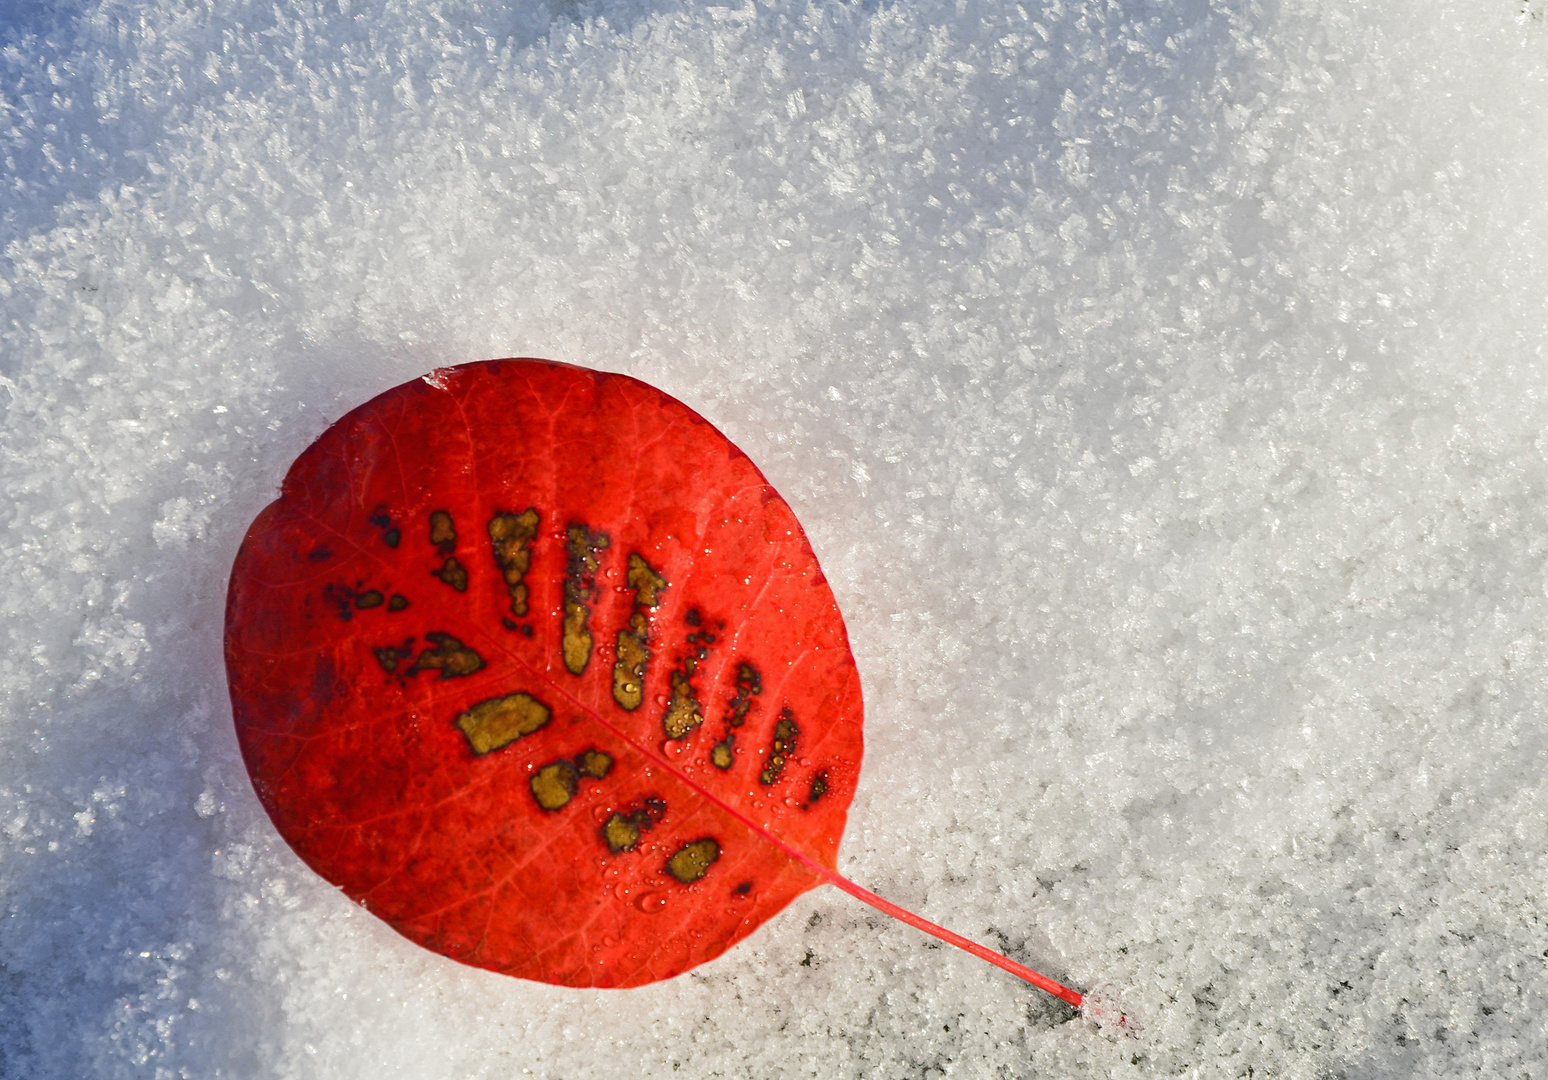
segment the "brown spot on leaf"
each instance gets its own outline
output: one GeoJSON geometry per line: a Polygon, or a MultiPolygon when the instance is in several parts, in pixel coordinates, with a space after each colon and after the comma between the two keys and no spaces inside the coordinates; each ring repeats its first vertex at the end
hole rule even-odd
{"type": "Polygon", "coordinates": [[[473,752],[480,756],[490,753],[540,729],[548,723],[551,716],[550,708],[526,692],[519,692],[480,702],[458,716],[455,721],[466,737],[473,752]]]}
{"type": "Polygon", "coordinates": [[[738,884],[732,891],[734,895],[741,896],[747,895],[753,889],[753,882],[749,880],[738,884]]]}
{"type": "Polygon", "coordinates": [[[639,807],[626,811],[613,813],[602,827],[601,834],[611,853],[616,854],[634,849],[644,831],[650,831],[666,812],[666,802],[656,797],[647,797],[639,807]]]}
{"type": "Polygon", "coordinates": [[[728,704],[724,719],[728,729],[742,726],[753,702],[753,698],[761,694],[761,675],[751,663],[743,661],[738,666],[734,693],[728,704]]]}
{"type": "Polygon", "coordinates": [[[658,605],[661,591],[668,586],[666,579],[655,572],[638,553],[631,553],[628,562],[627,582],[636,594],[634,609],[629,618],[627,627],[618,633],[617,658],[613,673],[613,696],[618,705],[629,711],[637,709],[643,701],[644,683],[650,656],[648,647],[649,629],[648,611],[658,605]]]}
{"type": "Polygon", "coordinates": [[[536,537],[540,518],[535,508],[529,508],[520,514],[504,512],[498,513],[490,520],[487,527],[493,550],[493,558],[503,577],[511,602],[511,612],[521,618],[528,613],[528,586],[523,582],[531,560],[530,542],[536,537]]]}
{"type": "Polygon", "coordinates": [[[607,753],[593,749],[589,749],[579,754],[575,760],[578,771],[587,776],[597,779],[604,779],[611,768],[614,759],[607,753]]]}
{"type": "Polygon", "coordinates": [[[390,612],[398,612],[404,610],[409,606],[409,602],[405,596],[396,593],[389,599],[387,607],[390,612]]]}
{"type": "MultiPolygon", "coordinates": [[[[670,675],[671,692],[663,718],[663,727],[668,739],[681,739],[703,724],[704,717],[693,680],[700,664],[708,655],[708,646],[717,639],[708,629],[688,633],[687,641],[690,651],[682,657],[670,675]]],[[[688,624],[695,627],[702,626],[702,617],[697,609],[690,609],[686,617],[688,624]]]]}
{"type": "Polygon", "coordinates": [[[444,561],[439,569],[431,571],[431,575],[460,592],[466,591],[468,580],[466,568],[453,556],[457,543],[457,536],[451,514],[445,510],[435,510],[430,513],[428,539],[444,561]]]}
{"type": "Polygon", "coordinates": [[[588,625],[590,610],[589,603],[597,593],[595,576],[600,567],[599,553],[608,547],[609,539],[605,533],[591,531],[583,525],[571,524],[567,531],[566,551],[568,556],[564,594],[561,649],[566,669],[575,675],[581,675],[589,662],[593,641],[588,625]]]}
{"type": "Polygon", "coordinates": [[[666,867],[667,872],[678,881],[685,884],[693,883],[703,878],[711,865],[720,855],[720,845],[712,838],[704,838],[685,845],[668,860],[666,867]]]}
{"type": "Polygon", "coordinates": [[[713,765],[722,770],[729,769],[734,762],[734,736],[728,735],[723,740],[712,748],[710,758],[713,765]]]}
{"type": "Polygon", "coordinates": [[[453,553],[456,549],[457,537],[453,520],[449,512],[445,510],[434,510],[429,517],[429,543],[436,548],[438,553],[444,557],[453,553]]]}
{"type": "Polygon", "coordinates": [[[636,605],[646,608],[655,608],[659,603],[661,591],[668,587],[668,582],[652,568],[645,561],[638,553],[631,553],[628,561],[627,584],[636,591],[636,605]]]}
{"type": "Polygon", "coordinates": [[[393,525],[391,517],[385,506],[378,506],[368,519],[369,523],[382,531],[382,540],[391,548],[397,548],[401,540],[401,531],[393,525]]]}
{"type": "Polygon", "coordinates": [[[613,672],[613,697],[619,706],[630,711],[637,709],[643,701],[643,687],[645,674],[649,659],[648,642],[648,619],[643,613],[636,611],[630,615],[627,628],[619,631],[617,642],[617,658],[613,672]]]}
{"type": "Polygon", "coordinates": [[[641,833],[641,826],[630,818],[618,813],[613,813],[602,828],[603,836],[611,852],[615,854],[632,850],[638,843],[641,833]]]}
{"type": "MultiPolygon", "coordinates": [[[[761,675],[751,663],[743,661],[738,664],[734,691],[723,716],[724,738],[711,749],[710,757],[712,764],[723,770],[730,768],[735,761],[735,741],[734,730],[744,724],[755,697],[762,693],[761,675]]],[[[714,641],[713,635],[706,632],[699,635],[690,635],[690,641],[696,639],[714,641]]]]}
{"type": "Polygon", "coordinates": [[[812,779],[807,802],[802,806],[803,810],[808,809],[810,805],[815,803],[828,791],[828,774],[826,770],[819,770],[812,779]]]}
{"type": "Polygon", "coordinates": [[[663,727],[668,739],[682,739],[703,723],[703,717],[690,676],[697,661],[690,657],[683,667],[673,671],[671,675],[672,692],[663,719],[663,727]]]}
{"type": "Polygon", "coordinates": [[[373,649],[373,653],[376,659],[386,672],[390,674],[396,672],[400,664],[406,662],[412,657],[413,651],[412,647],[414,639],[410,636],[402,645],[397,647],[390,646],[373,649]]]}
{"type": "Polygon", "coordinates": [[[563,607],[562,656],[567,670],[576,675],[582,674],[588,664],[593,640],[588,628],[589,608],[580,602],[566,600],[563,607]]]}
{"type": "Polygon", "coordinates": [[[544,810],[555,811],[567,804],[577,792],[581,778],[600,780],[606,777],[613,763],[613,756],[595,749],[587,749],[571,760],[561,760],[543,767],[532,777],[530,784],[534,797],[544,810]]]}
{"type": "Polygon", "coordinates": [[[774,739],[769,760],[759,777],[761,784],[772,785],[779,777],[794,752],[799,731],[790,709],[786,708],[781,713],[775,729],[774,739]]]}
{"type": "Polygon", "coordinates": [[[483,661],[476,652],[466,647],[457,639],[443,632],[429,632],[424,636],[434,647],[423,650],[407,673],[411,675],[423,670],[440,670],[442,679],[468,675],[483,667],[483,661]]]}
{"type": "Polygon", "coordinates": [[[334,608],[339,617],[348,622],[353,616],[353,610],[368,610],[383,605],[384,597],[380,591],[373,589],[362,591],[363,582],[357,581],[355,587],[339,583],[328,584],[323,591],[323,598],[326,603],[334,608]]]}
{"type": "Polygon", "coordinates": [[[460,592],[466,592],[468,580],[467,571],[456,557],[447,557],[440,568],[431,572],[433,576],[460,592]]]}
{"type": "Polygon", "coordinates": [[[559,761],[543,767],[530,779],[530,787],[535,799],[543,809],[551,812],[559,810],[571,800],[578,788],[578,772],[570,761],[559,761]]]}

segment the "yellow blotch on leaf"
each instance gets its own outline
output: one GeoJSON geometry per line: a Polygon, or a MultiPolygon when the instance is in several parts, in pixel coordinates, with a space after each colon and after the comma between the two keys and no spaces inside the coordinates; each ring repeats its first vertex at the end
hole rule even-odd
{"type": "Polygon", "coordinates": [[[631,553],[628,561],[627,584],[636,591],[636,603],[641,607],[654,608],[659,602],[659,593],[667,587],[668,583],[665,578],[654,571],[638,553],[631,553]]]}
{"type": "Polygon", "coordinates": [[[580,773],[595,779],[602,779],[606,777],[613,763],[612,756],[604,752],[596,750],[587,750],[576,758],[576,766],[580,773]]]}
{"type": "Polygon", "coordinates": [[[567,528],[566,552],[568,556],[564,592],[561,651],[566,669],[575,676],[585,672],[592,650],[593,638],[588,625],[590,611],[589,602],[596,596],[595,576],[600,567],[599,553],[610,545],[606,533],[592,531],[583,525],[573,524],[567,528]]]}
{"type": "Polygon", "coordinates": [[[519,618],[528,614],[528,588],[524,581],[531,559],[530,543],[537,535],[539,516],[535,508],[529,508],[520,514],[498,513],[489,522],[487,528],[492,545],[494,560],[501,573],[511,600],[511,612],[519,618]]]}
{"type": "Polygon", "coordinates": [[[635,607],[629,618],[627,627],[619,632],[617,640],[617,658],[613,673],[613,696],[619,706],[631,712],[642,704],[645,677],[650,657],[648,646],[649,628],[647,612],[659,603],[661,591],[668,586],[666,579],[652,569],[638,553],[630,553],[628,561],[627,582],[636,592],[635,607]]]}
{"type": "Polygon", "coordinates": [[[535,799],[544,810],[554,811],[562,808],[576,795],[581,778],[600,780],[606,777],[613,764],[612,756],[600,750],[588,749],[577,755],[573,760],[561,760],[544,766],[530,780],[530,787],[535,799]]]}
{"type": "Polygon", "coordinates": [[[704,838],[685,845],[669,859],[666,869],[678,882],[687,884],[697,881],[704,877],[710,866],[720,855],[720,845],[712,838],[704,838]]]}
{"type": "Polygon", "coordinates": [[[578,777],[576,768],[568,761],[560,761],[543,767],[531,778],[530,787],[535,799],[544,810],[555,811],[565,806],[576,793],[578,777]]]}
{"type": "Polygon", "coordinates": [[[632,818],[619,813],[614,813],[608,819],[603,829],[603,835],[610,850],[615,854],[633,849],[639,841],[641,833],[640,824],[632,818]]]}
{"type": "Polygon", "coordinates": [[[671,675],[672,692],[663,721],[663,727],[668,739],[681,739],[702,724],[703,716],[692,685],[687,676],[675,670],[671,675]]]}
{"type": "Polygon", "coordinates": [[[550,708],[526,692],[518,692],[513,694],[480,702],[458,716],[455,722],[467,738],[471,748],[476,755],[482,756],[504,747],[517,740],[538,730],[548,723],[551,717],[550,708]]]}
{"type": "Polygon", "coordinates": [[[712,764],[719,769],[724,770],[729,769],[734,762],[733,736],[728,736],[713,747],[710,755],[712,764]]]}

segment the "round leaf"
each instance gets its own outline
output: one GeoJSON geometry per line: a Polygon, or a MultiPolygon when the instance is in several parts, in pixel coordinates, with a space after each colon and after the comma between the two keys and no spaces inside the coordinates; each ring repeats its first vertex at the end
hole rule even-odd
{"type": "Polygon", "coordinates": [[[461,961],[530,979],[576,986],[632,986],[676,975],[718,955],[823,878],[804,860],[831,870],[862,760],[860,685],[836,603],[794,514],[745,455],[687,406],[634,379],[535,360],[499,360],[446,369],[390,390],[345,416],[305,451],[243,540],[227,599],[226,656],[237,734],[258,795],[281,833],[306,863],[410,939],[461,961]]]}

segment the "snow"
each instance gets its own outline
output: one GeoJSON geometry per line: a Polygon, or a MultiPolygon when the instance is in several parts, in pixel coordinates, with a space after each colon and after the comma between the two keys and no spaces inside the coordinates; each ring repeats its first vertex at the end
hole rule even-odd
{"type": "Polygon", "coordinates": [[[0,403],[0,626],[0,1075],[22,1077],[1362,1077],[1538,1076],[1548,1069],[1548,714],[1548,370],[1545,343],[1548,11],[1536,0],[1377,5],[1297,0],[614,3],[362,0],[103,3],[0,7],[0,403]],[[531,354],[632,373],[683,399],[750,453],[801,516],[844,608],[868,698],[868,757],[839,866],[863,885],[1084,989],[1143,1026],[1133,1041],[826,888],[806,895],[742,946],[684,978],[627,993],[560,990],[467,969],[412,946],[308,872],[272,832],[237,757],[220,656],[224,583],[238,540],[291,461],[331,420],[378,391],[448,363],[531,354]]]}

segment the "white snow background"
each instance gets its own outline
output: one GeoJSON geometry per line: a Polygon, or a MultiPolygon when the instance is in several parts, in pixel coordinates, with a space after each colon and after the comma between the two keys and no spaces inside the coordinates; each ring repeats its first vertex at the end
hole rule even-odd
{"type": "Polygon", "coordinates": [[[527,4],[482,0],[108,0],[0,8],[0,404],[0,627],[0,1072],[9,1077],[1280,1077],[1548,1077],[1548,362],[1548,19],[1537,1],[1101,0],[527,4]],[[868,697],[868,755],[839,866],[864,885],[1084,989],[1100,987],[1144,1023],[1142,1040],[1118,1039],[1025,985],[825,889],[806,895],[740,947],[683,978],[627,993],[562,990],[467,969],[409,944],[309,872],[278,839],[248,784],[232,732],[220,650],[225,579],[239,539],[301,448],[354,404],[438,365],[529,354],[631,373],[683,399],[750,453],[802,518],[844,609],[868,697]]]}

